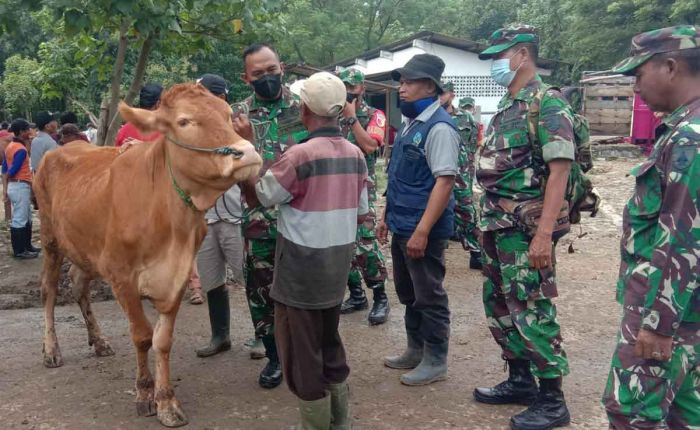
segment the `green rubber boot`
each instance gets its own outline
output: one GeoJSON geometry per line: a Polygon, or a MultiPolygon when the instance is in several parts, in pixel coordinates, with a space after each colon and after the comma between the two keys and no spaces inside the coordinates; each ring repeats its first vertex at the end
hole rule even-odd
{"type": "Polygon", "coordinates": [[[231,350],[230,331],[230,314],[229,293],[224,284],[207,292],[207,301],[209,313],[212,335],[209,345],[196,350],[197,357],[209,357],[224,351],[231,350]]]}
{"type": "Polygon", "coordinates": [[[349,403],[349,387],[346,381],[339,384],[333,384],[326,386],[331,396],[331,430],[350,430],[352,421],[349,403]]]}
{"type": "Polygon", "coordinates": [[[331,396],[327,394],[324,398],[312,401],[306,401],[299,399],[300,422],[296,430],[329,430],[331,425],[331,396]]]}

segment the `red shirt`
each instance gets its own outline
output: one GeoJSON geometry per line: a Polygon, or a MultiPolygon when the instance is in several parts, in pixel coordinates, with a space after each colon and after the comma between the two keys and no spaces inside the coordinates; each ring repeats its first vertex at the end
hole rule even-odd
{"type": "Polygon", "coordinates": [[[133,124],[127,122],[127,123],[122,126],[118,132],[115,143],[115,147],[120,147],[129,138],[142,141],[151,142],[157,140],[161,135],[158,131],[147,135],[143,135],[133,124]]]}

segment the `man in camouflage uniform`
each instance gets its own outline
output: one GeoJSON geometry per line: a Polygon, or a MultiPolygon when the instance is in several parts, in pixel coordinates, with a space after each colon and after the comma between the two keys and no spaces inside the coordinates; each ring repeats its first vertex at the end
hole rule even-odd
{"type": "Polygon", "coordinates": [[[481,256],[479,242],[480,233],[478,227],[477,212],[473,202],[473,181],[475,173],[475,155],[477,144],[478,126],[472,114],[461,108],[457,108],[452,104],[455,97],[453,82],[446,82],[443,86],[444,92],[440,97],[440,102],[455,122],[461,138],[458,164],[460,173],[455,177],[454,195],[456,203],[455,210],[455,238],[461,242],[464,249],[470,251],[470,269],[481,270],[481,256]]]}
{"type": "MultiPolygon", "coordinates": [[[[279,159],[287,148],[305,138],[308,134],[300,122],[300,105],[298,99],[281,83],[283,68],[274,48],[266,44],[253,44],[243,52],[245,70],[242,79],[254,88],[254,94],[234,106],[234,127],[241,136],[253,142],[263,161],[260,177],[279,159]]],[[[257,207],[253,209],[244,206],[243,234],[246,244],[246,255],[244,267],[246,293],[257,339],[262,339],[269,362],[260,375],[259,384],[265,388],[276,387],[281,381],[281,370],[274,339],[274,305],[269,296],[273,278],[275,252],[277,233],[277,208],[267,208],[257,207]]]]}
{"type": "Polygon", "coordinates": [[[611,369],[603,398],[611,427],[618,430],[639,429],[700,429],[700,290],[697,286],[700,279],[700,126],[700,27],[685,25],[642,33],[633,38],[630,57],[614,67],[613,72],[636,76],[636,90],[653,111],[668,113],[656,131],[657,140],[649,158],[632,169],[630,174],[635,178],[636,188],[624,211],[620,274],[617,286],[617,299],[624,309],[611,369]]]}
{"type": "Polygon", "coordinates": [[[368,308],[368,302],[361,284],[363,277],[368,288],[373,291],[373,305],[368,317],[369,325],[378,325],[387,321],[389,310],[389,305],[385,290],[385,283],[387,276],[383,255],[376,237],[376,214],[375,203],[377,198],[375,165],[379,147],[383,144],[386,127],[386,117],[381,110],[371,107],[364,101],[364,74],[359,70],[349,67],[338,74],[339,78],[345,83],[348,94],[346,105],[341,122],[342,131],[348,140],[362,149],[367,163],[369,181],[368,192],[370,212],[364,223],[358,226],[356,246],[356,254],[353,260],[348,282],[349,298],[342,304],[341,313],[346,314],[368,308]]]}
{"type": "Polygon", "coordinates": [[[483,60],[492,59],[491,75],[496,82],[509,90],[502,99],[486,133],[477,169],[477,179],[484,191],[481,201],[481,219],[484,283],[483,300],[490,329],[510,369],[509,379],[491,388],[478,388],[473,392],[477,401],[493,404],[530,404],[528,409],[511,418],[511,429],[548,429],[569,424],[570,418],[561,388],[562,377],[569,373],[568,361],[563,348],[556,308],[551,299],[557,297],[553,232],[560,211],[565,204],[565,194],[570,167],[575,155],[575,141],[571,108],[558,90],[546,90],[541,103],[536,128],[531,135],[528,129],[530,108],[535,96],[545,87],[536,70],[537,53],[539,39],[534,28],[526,25],[514,25],[497,31],[491,36],[490,46],[478,56],[483,60]],[[534,234],[527,231],[515,215],[517,207],[542,203],[542,213],[534,234]],[[534,377],[539,377],[539,389],[534,377]]]}

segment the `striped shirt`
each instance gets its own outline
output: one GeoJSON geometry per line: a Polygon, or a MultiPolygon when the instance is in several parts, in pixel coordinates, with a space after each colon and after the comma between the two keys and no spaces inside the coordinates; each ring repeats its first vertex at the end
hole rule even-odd
{"type": "Polygon", "coordinates": [[[324,128],[311,133],[305,141],[288,149],[283,155],[256,184],[256,192],[259,200],[265,206],[280,205],[273,286],[270,295],[274,300],[289,306],[305,309],[326,309],[339,305],[342,301],[354,251],[358,217],[368,214],[367,187],[367,169],[364,155],[360,149],[342,137],[338,128],[324,128]]]}

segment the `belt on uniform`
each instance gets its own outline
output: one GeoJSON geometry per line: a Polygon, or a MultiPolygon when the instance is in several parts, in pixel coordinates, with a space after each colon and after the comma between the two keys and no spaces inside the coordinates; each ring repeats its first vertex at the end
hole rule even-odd
{"type": "Polygon", "coordinates": [[[30,185],[31,185],[31,181],[29,181],[21,179],[14,179],[10,178],[9,177],[8,182],[21,182],[26,183],[30,185]]]}

